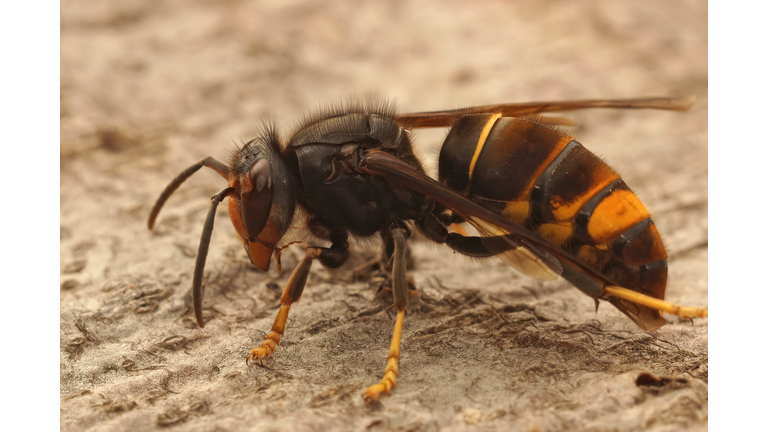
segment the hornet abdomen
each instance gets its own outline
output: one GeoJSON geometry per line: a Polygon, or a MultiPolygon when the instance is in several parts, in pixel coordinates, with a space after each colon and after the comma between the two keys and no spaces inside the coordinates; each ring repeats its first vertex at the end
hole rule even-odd
{"type": "MultiPolygon", "coordinates": [[[[478,114],[458,117],[441,148],[439,160],[439,181],[509,220],[538,234],[549,243],[579,258],[596,271],[608,277],[619,285],[659,299],[664,299],[667,275],[666,251],[649,212],[616,172],[602,160],[567,134],[529,119],[504,117],[498,114],[478,114]]],[[[613,303],[622,310],[630,306],[613,303]]]]}

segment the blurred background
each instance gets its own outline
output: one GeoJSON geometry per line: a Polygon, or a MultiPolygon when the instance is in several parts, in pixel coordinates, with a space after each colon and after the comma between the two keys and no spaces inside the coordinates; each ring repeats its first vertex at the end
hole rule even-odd
{"type": "MultiPolygon", "coordinates": [[[[401,112],[426,111],[495,103],[594,98],[697,96],[698,102],[690,112],[594,110],[566,114],[578,123],[569,131],[590,150],[606,158],[649,207],[671,253],[668,300],[700,306],[707,304],[707,106],[708,102],[707,3],[696,1],[472,1],[140,1],[102,2],[67,0],[61,2],[61,227],[62,397],[69,413],[62,415],[62,430],[102,424],[121,425],[127,418],[89,408],[93,403],[68,398],[90,389],[108,395],[138,373],[119,367],[130,352],[116,354],[125,338],[146,341],[176,333],[188,297],[195,252],[210,196],[225,186],[217,174],[202,170],[175,193],[161,214],[154,235],[146,231],[146,217],[158,193],[179,172],[207,155],[226,162],[231,150],[254,135],[263,119],[276,120],[284,139],[307,111],[356,96],[379,94],[396,100],[401,112]],[[130,313],[119,333],[104,324],[90,323],[94,343],[76,322],[87,322],[111,301],[116,290],[151,280],[158,292],[131,291],[131,295],[157,296],[146,308],[130,313]],[[114,363],[118,373],[99,373],[114,363]]],[[[492,427],[550,425],[553,430],[612,424],[613,417],[550,423],[551,413],[536,418],[512,415],[514,408],[483,408],[498,402],[498,394],[489,391],[475,397],[481,415],[475,423],[468,399],[435,399],[412,411],[403,411],[401,426],[417,422],[458,430],[486,420],[492,427]],[[452,420],[434,420],[448,409],[452,420]]],[[[250,346],[271,323],[273,311],[256,296],[270,281],[281,286],[287,278],[241,270],[225,297],[254,296],[256,306],[231,306],[249,320],[214,341],[187,349],[197,357],[233,337],[217,368],[239,371],[250,346]]],[[[493,289],[506,293],[517,279],[504,265],[468,264],[443,250],[423,246],[414,277],[419,286],[435,274],[460,287],[493,289]]],[[[159,414],[186,411],[181,424],[194,415],[177,399],[194,385],[169,372],[175,395],[158,404],[133,396],[132,427],[163,426],[159,414]]],[[[248,262],[221,205],[208,260],[211,272],[248,262]]],[[[687,340],[685,347],[703,359],[706,383],[706,323],[666,335],[687,340]]],[[[416,133],[417,151],[430,166],[446,130],[427,130],[416,133]]],[[[594,318],[592,300],[569,288],[564,295],[577,311],[558,311],[573,320],[594,318]]],[[[350,294],[317,275],[326,285],[316,313],[331,313],[350,294]]],[[[321,414],[325,426],[374,424],[376,414],[360,410],[344,421],[321,414]]],[[[682,428],[706,428],[706,400],[687,419],[671,422],[682,428]]],[[[350,400],[330,398],[343,409],[361,406],[355,388],[366,388],[354,375],[350,400]]],[[[298,323],[312,321],[315,314],[311,297],[292,316],[298,323]]],[[[597,318],[623,329],[622,317],[604,305],[597,318]]],[[[210,384],[208,368],[190,369],[199,386],[210,384]]],[[[392,411],[413,403],[415,395],[403,389],[403,400],[386,406],[392,411]]],[[[385,363],[372,356],[370,377],[378,380],[385,363]]],[[[417,385],[416,361],[400,380],[417,385]]],[[[173,372],[181,360],[174,357],[166,362],[173,372]]],[[[295,379],[318,383],[310,372],[295,379]]],[[[389,334],[388,319],[382,315],[383,334],[389,334]]],[[[385,351],[387,335],[375,345],[385,351]]],[[[520,395],[521,407],[533,400],[520,395]]],[[[184,328],[186,338],[198,330],[184,328]]],[[[562,400],[578,400],[569,392],[562,400]]]]}

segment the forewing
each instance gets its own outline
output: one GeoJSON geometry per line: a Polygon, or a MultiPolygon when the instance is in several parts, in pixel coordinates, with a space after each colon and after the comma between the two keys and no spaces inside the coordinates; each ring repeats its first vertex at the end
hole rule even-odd
{"type": "Polygon", "coordinates": [[[357,168],[361,172],[384,176],[392,179],[438,201],[475,226],[484,238],[483,243],[506,263],[530,277],[539,280],[554,280],[562,273],[562,263],[552,252],[547,250],[546,242],[537,235],[518,226],[461,195],[442,184],[415,170],[393,155],[377,150],[366,150],[362,156],[357,168]]]}
{"type": "MultiPolygon", "coordinates": [[[[481,106],[449,110],[401,114],[397,116],[397,121],[406,128],[422,128],[449,127],[455,119],[463,115],[485,113],[499,113],[506,117],[515,117],[537,115],[543,113],[568,111],[595,108],[632,109],[655,109],[679,111],[689,110],[695,100],[695,96],[685,98],[653,98],[619,99],[612,100],[606,99],[541,102],[515,103],[481,106]]],[[[551,119],[551,124],[568,124],[560,118],[551,119]]]]}

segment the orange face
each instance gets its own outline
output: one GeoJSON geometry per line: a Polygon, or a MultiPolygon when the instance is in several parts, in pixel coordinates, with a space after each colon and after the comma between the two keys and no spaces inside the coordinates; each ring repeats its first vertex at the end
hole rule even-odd
{"type": "Polygon", "coordinates": [[[233,225],[237,233],[243,242],[246,251],[252,263],[258,268],[263,271],[268,270],[271,256],[273,249],[257,241],[251,242],[248,238],[248,234],[243,224],[240,209],[240,200],[231,196],[229,200],[229,214],[233,225]]]}
{"type": "Polygon", "coordinates": [[[236,190],[235,196],[231,196],[229,202],[229,212],[231,220],[236,231],[242,240],[246,251],[252,263],[262,271],[268,270],[271,257],[284,231],[277,221],[276,214],[279,210],[272,205],[273,185],[270,162],[263,157],[255,161],[246,173],[232,176],[229,180],[230,187],[236,190]]]}

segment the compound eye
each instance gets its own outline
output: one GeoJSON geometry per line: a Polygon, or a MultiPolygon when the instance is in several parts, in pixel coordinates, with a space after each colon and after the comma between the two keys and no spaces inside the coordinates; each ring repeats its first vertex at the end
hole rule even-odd
{"type": "Polygon", "coordinates": [[[242,182],[241,209],[242,222],[250,240],[253,241],[256,237],[264,228],[268,219],[271,210],[272,200],[272,186],[271,168],[268,159],[258,159],[251,167],[246,177],[242,182]]]}

